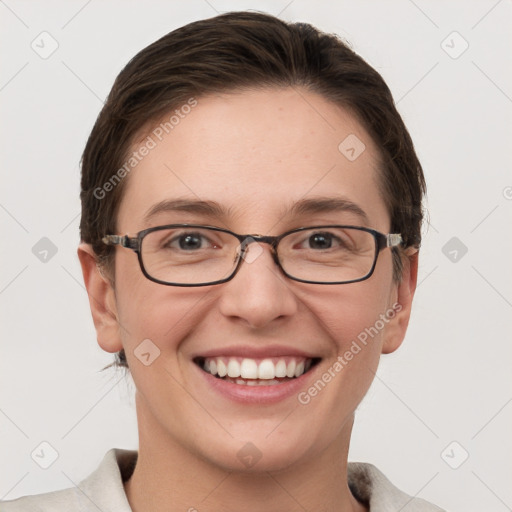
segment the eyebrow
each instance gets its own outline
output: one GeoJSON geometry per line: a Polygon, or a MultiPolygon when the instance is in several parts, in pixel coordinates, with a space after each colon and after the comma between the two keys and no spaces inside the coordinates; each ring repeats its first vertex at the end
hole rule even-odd
{"type": "Polygon", "coordinates": [[[342,197],[321,197],[319,198],[303,199],[293,204],[293,205],[290,211],[291,216],[321,213],[342,212],[349,212],[354,214],[360,218],[366,225],[369,225],[369,218],[365,211],[358,205],[349,199],[342,197]]]}
{"type": "Polygon", "coordinates": [[[171,200],[164,200],[152,206],[146,213],[143,218],[144,223],[148,221],[159,213],[168,212],[183,212],[201,214],[210,217],[225,217],[229,212],[229,210],[224,209],[220,204],[214,201],[195,200],[183,199],[175,199],[171,200]]]}
{"type": "MultiPolygon", "coordinates": [[[[359,217],[364,224],[369,225],[369,218],[365,211],[358,205],[352,201],[344,197],[320,197],[314,198],[302,199],[293,204],[289,210],[282,212],[282,216],[304,216],[308,214],[347,212],[352,213],[359,217]]],[[[152,206],[143,217],[143,221],[147,222],[159,213],[170,212],[184,212],[198,214],[213,218],[223,218],[228,216],[234,212],[231,208],[226,209],[215,201],[203,200],[177,199],[164,200],[152,206]]]]}

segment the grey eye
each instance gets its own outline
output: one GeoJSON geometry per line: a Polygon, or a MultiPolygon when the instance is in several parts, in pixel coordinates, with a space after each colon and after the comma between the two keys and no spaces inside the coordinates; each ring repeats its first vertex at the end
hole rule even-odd
{"type": "Polygon", "coordinates": [[[328,233],[317,233],[310,236],[308,241],[311,248],[326,249],[330,248],[332,245],[332,235],[328,233]]]}
{"type": "Polygon", "coordinates": [[[190,233],[188,234],[182,235],[177,238],[179,246],[179,248],[185,250],[189,250],[198,249],[202,247],[202,239],[204,238],[202,235],[194,233],[190,233]]]}

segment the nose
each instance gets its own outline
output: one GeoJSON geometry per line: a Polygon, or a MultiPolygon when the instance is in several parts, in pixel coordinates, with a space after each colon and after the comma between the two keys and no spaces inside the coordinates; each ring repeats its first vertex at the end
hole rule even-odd
{"type": "Polygon", "coordinates": [[[293,292],[289,280],[282,273],[272,257],[271,248],[268,244],[254,242],[247,245],[241,265],[236,275],[229,281],[221,285],[222,289],[220,293],[220,311],[225,316],[245,323],[252,328],[262,328],[276,320],[292,316],[298,309],[297,298],[293,292]]]}

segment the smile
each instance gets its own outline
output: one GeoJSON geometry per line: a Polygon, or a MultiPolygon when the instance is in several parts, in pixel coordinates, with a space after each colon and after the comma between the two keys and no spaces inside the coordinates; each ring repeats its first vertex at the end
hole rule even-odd
{"type": "Polygon", "coordinates": [[[280,384],[300,377],[307,372],[320,361],[320,358],[308,358],[292,356],[287,356],[257,359],[225,356],[218,356],[214,357],[197,357],[194,361],[203,371],[219,379],[236,384],[251,386],[268,386],[280,384]]]}

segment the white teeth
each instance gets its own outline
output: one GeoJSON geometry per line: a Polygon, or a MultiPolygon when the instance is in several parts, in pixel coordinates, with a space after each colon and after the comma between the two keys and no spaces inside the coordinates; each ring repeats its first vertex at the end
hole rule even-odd
{"type": "Polygon", "coordinates": [[[274,379],[275,375],[275,370],[273,362],[269,359],[264,359],[260,364],[258,368],[258,378],[261,379],[274,379]]]}
{"type": "Polygon", "coordinates": [[[286,376],[287,366],[285,361],[281,359],[282,360],[279,360],[275,367],[275,377],[282,378],[286,376]]]}
{"type": "Polygon", "coordinates": [[[287,358],[255,360],[250,358],[220,357],[213,357],[204,359],[203,369],[207,372],[213,375],[217,375],[222,378],[229,378],[236,382],[251,385],[257,385],[258,380],[264,380],[266,384],[272,385],[282,382],[276,379],[299,377],[310,369],[312,365],[312,360],[308,359],[288,357],[287,358]]]}
{"type": "MultiPolygon", "coordinates": [[[[216,362],[217,368],[217,374],[220,376],[218,377],[223,377],[227,375],[227,370],[226,366],[222,360],[221,359],[217,359],[217,364],[216,362]]],[[[211,375],[215,375],[215,373],[212,373],[211,371],[209,372],[213,374],[211,375]]]]}
{"type": "Polygon", "coordinates": [[[228,363],[227,370],[227,374],[228,376],[233,378],[238,377],[240,377],[240,365],[236,359],[230,359],[228,363]]]}
{"type": "Polygon", "coordinates": [[[258,378],[258,366],[255,360],[249,359],[243,359],[241,365],[240,371],[241,373],[241,377],[247,379],[254,379],[258,378]]]}
{"type": "Polygon", "coordinates": [[[291,360],[287,367],[286,377],[292,378],[295,376],[295,372],[296,364],[295,360],[291,360]]]}
{"type": "Polygon", "coordinates": [[[295,370],[295,377],[298,377],[304,373],[304,370],[305,366],[303,361],[302,361],[298,363],[295,370]]]}
{"type": "Polygon", "coordinates": [[[235,379],[229,378],[226,379],[230,382],[231,382],[235,383],[239,385],[255,386],[259,386],[276,385],[281,383],[280,381],[275,379],[270,380],[266,380],[252,379],[246,380],[239,378],[235,379]]]}

